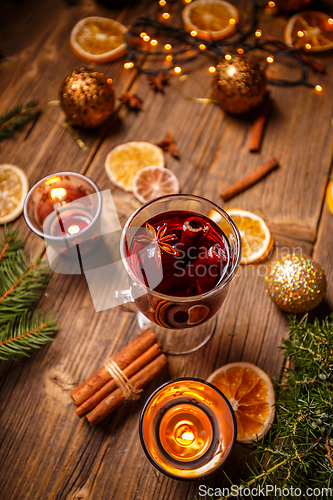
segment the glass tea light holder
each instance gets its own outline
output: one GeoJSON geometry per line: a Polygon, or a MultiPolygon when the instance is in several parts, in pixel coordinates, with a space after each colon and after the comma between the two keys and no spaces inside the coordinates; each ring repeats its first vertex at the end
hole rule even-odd
{"type": "Polygon", "coordinates": [[[227,460],[234,446],[237,433],[237,428],[235,416],[231,406],[227,399],[216,387],[205,381],[194,378],[179,378],[165,384],[160,387],[150,396],[143,409],[140,417],[139,430],[142,447],[154,467],[164,474],[174,479],[183,480],[189,480],[202,479],[215,472],[227,460]]]}
{"type": "Polygon", "coordinates": [[[24,209],[24,217],[27,224],[33,232],[44,239],[48,250],[53,250],[55,254],[67,257],[77,256],[77,245],[86,242],[83,250],[89,252],[89,244],[98,233],[102,204],[102,197],[99,189],[93,181],[82,174],[71,172],[59,172],[46,177],[37,182],[30,190],[25,200],[24,209]]]}

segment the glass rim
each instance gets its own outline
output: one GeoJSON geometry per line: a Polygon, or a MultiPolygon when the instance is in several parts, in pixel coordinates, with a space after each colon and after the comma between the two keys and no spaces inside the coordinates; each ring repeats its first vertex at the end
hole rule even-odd
{"type": "Polygon", "coordinates": [[[166,382],[154,390],[145,403],[140,414],[139,421],[139,434],[142,447],[147,457],[154,467],[164,474],[173,479],[184,481],[195,481],[204,479],[216,472],[225,462],[233,451],[236,442],[237,434],[237,423],[234,411],[229,401],[223,393],[215,386],[211,382],[195,377],[188,377],[179,377],[166,382]],[[198,477],[182,477],[171,473],[162,468],[152,457],[145,443],[143,435],[143,421],[147,408],[154,396],[168,385],[177,382],[187,380],[197,382],[199,382],[211,388],[220,395],[226,404],[230,412],[234,428],[232,441],[230,449],[227,455],[217,467],[203,475],[198,477]]]}
{"type": "Polygon", "coordinates": [[[240,234],[238,229],[234,222],[227,212],[214,202],[203,197],[197,195],[182,193],[176,194],[166,195],[150,201],[138,208],[128,219],[123,229],[120,240],[120,248],[121,258],[126,271],[132,279],[135,282],[142,286],[146,291],[163,300],[170,300],[170,296],[156,291],[147,286],[143,283],[138,281],[127,262],[127,258],[124,254],[124,245],[126,232],[132,221],[139,213],[150,205],[159,201],[180,197],[192,198],[194,200],[208,202],[222,214],[231,226],[235,235],[239,251],[235,262],[233,263],[232,268],[226,278],[224,279],[212,289],[204,293],[191,296],[172,296],[172,300],[178,300],[184,302],[196,302],[200,299],[205,299],[215,294],[228,285],[235,275],[239,267],[242,255],[242,243],[240,234]]]}
{"type": "Polygon", "coordinates": [[[100,190],[95,182],[84,174],[68,171],[63,171],[61,172],[56,172],[44,177],[34,184],[30,189],[24,201],[23,214],[26,223],[31,230],[38,236],[49,241],[58,242],[65,239],[71,241],[75,240],[77,238],[77,234],[72,235],[56,236],[48,235],[36,228],[31,222],[30,218],[28,214],[28,202],[31,197],[33,192],[38,186],[51,177],[59,175],[59,176],[63,176],[67,175],[77,177],[88,182],[95,190],[98,200],[98,205],[96,213],[89,225],[85,228],[80,231],[80,236],[85,233],[91,230],[91,227],[95,224],[99,217],[101,213],[102,207],[102,196],[100,190]]]}

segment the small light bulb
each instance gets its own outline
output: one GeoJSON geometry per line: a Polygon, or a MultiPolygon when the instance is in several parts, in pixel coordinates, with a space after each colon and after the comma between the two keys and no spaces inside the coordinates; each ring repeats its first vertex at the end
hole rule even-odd
{"type": "Polygon", "coordinates": [[[267,62],[269,63],[273,63],[274,61],[274,57],[271,55],[267,57],[267,62]]]}
{"type": "Polygon", "coordinates": [[[189,2],[190,4],[192,0],[185,0],[185,3],[189,4],[189,2]]]}
{"type": "Polygon", "coordinates": [[[170,14],[166,12],[165,11],[162,15],[163,19],[167,20],[168,19],[170,18],[170,14]]]}
{"type": "Polygon", "coordinates": [[[196,32],[198,31],[192,30],[190,33],[190,34],[192,37],[196,37],[198,33],[196,32]]]}
{"type": "Polygon", "coordinates": [[[134,67],[134,63],[132,62],[127,62],[124,64],[124,68],[126,69],[130,69],[134,67]]]}
{"type": "Polygon", "coordinates": [[[298,37],[303,37],[304,36],[304,32],[300,30],[297,32],[298,37]]]}
{"type": "Polygon", "coordinates": [[[150,42],[150,43],[152,46],[156,46],[158,43],[159,42],[155,39],[152,39],[150,42]]]}
{"type": "Polygon", "coordinates": [[[317,86],[316,84],[315,89],[317,92],[321,92],[322,90],[322,86],[318,85],[317,86]]]}
{"type": "Polygon", "coordinates": [[[333,25],[333,18],[329,18],[327,22],[328,22],[329,25],[333,25]]]}
{"type": "Polygon", "coordinates": [[[214,66],[210,66],[209,68],[209,72],[212,73],[216,72],[216,68],[214,66]]]}
{"type": "Polygon", "coordinates": [[[270,8],[274,8],[276,4],[275,3],[274,1],[269,1],[268,4],[270,8]]]}
{"type": "Polygon", "coordinates": [[[258,39],[259,38],[262,36],[262,31],[259,29],[255,31],[255,35],[258,39]]]}
{"type": "Polygon", "coordinates": [[[172,45],[168,43],[167,44],[166,43],[164,47],[166,51],[167,49],[168,51],[172,49],[172,45]]]}
{"type": "Polygon", "coordinates": [[[149,35],[145,35],[143,38],[143,39],[145,42],[149,42],[150,38],[150,36],[149,35]]]}
{"type": "Polygon", "coordinates": [[[141,32],[140,37],[143,38],[148,35],[147,34],[146,32],[145,32],[141,32]]]}
{"type": "Polygon", "coordinates": [[[234,25],[236,24],[236,20],[234,18],[230,18],[229,20],[229,24],[234,25]]]}
{"type": "Polygon", "coordinates": [[[200,44],[199,47],[200,50],[205,50],[206,49],[206,45],[204,44],[200,44]]]}
{"type": "Polygon", "coordinates": [[[107,81],[108,84],[112,84],[113,81],[112,78],[108,78],[107,81]]]}
{"type": "Polygon", "coordinates": [[[232,58],[233,57],[229,54],[226,54],[225,57],[226,60],[230,61],[232,58]]]}
{"type": "Polygon", "coordinates": [[[307,43],[306,43],[305,47],[308,51],[309,50],[312,48],[311,44],[307,43]]]}
{"type": "Polygon", "coordinates": [[[159,0],[159,5],[161,6],[165,6],[166,4],[166,0],[159,0]]]}
{"type": "Polygon", "coordinates": [[[171,55],[167,55],[166,58],[166,60],[170,62],[171,61],[173,60],[173,56],[171,55]]]}
{"type": "Polygon", "coordinates": [[[178,74],[182,71],[181,67],[177,66],[174,68],[174,72],[178,74]]]}
{"type": "Polygon", "coordinates": [[[237,52],[240,54],[244,54],[244,49],[240,48],[238,48],[237,52]]]}

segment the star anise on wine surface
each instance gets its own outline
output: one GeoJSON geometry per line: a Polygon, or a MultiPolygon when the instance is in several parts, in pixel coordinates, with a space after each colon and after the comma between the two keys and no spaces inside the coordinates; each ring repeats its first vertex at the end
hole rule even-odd
{"type": "Polygon", "coordinates": [[[142,243],[148,243],[150,247],[153,244],[153,254],[158,267],[160,267],[161,263],[161,249],[170,255],[179,256],[179,253],[167,242],[174,241],[178,237],[174,234],[166,235],[167,227],[165,223],[160,227],[157,232],[153,226],[146,222],[145,228],[146,230],[146,235],[135,236],[135,241],[142,243]]]}

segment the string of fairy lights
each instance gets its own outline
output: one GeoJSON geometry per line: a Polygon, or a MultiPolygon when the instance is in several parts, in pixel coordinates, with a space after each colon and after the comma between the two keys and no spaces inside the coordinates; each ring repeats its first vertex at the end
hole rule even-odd
{"type": "MultiPolygon", "coordinates": [[[[308,79],[308,70],[307,66],[298,50],[285,44],[283,41],[277,40],[275,44],[270,40],[265,40],[262,30],[258,28],[258,17],[261,9],[271,10],[275,9],[275,2],[271,1],[259,5],[253,0],[249,0],[249,9],[246,11],[252,13],[245,22],[237,22],[234,18],[229,18],[229,24],[236,26],[236,31],[229,41],[225,38],[221,40],[201,38],[195,30],[187,31],[182,26],[178,26],[182,9],[193,0],[155,0],[143,16],[138,17],[129,28],[126,38],[128,49],[128,56],[124,66],[125,70],[135,68],[144,74],[157,76],[161,72],[172,71],[179,76],[182,72],[184,65],[205,51],[209,51],[221,59],[222,56],[229,61],[234,54],[243,54],[259,49],[267,54],[266,61],[267,65],[273,64],[276,58],[293,57],[301,69],[301,77],[295,80],[268,78],[268,83],[281,86],[305,85],[320,93],[323,89],[321,85],[311,83],[308,79]],[[144,68],[142,64],[142,56],[147,60],[154,58],[154,68],[144,68]],[[160,67],[156,67],[156,58],[161,60],[160,67]],[[150,14],[151,6],[155,11],[155,15],[150,14]]],[[[209,73],[214,73],[217,65],[211,65],[207,68],[209,73]]],[[[297,36],[304,36],[303,31],[298,31],[297,36]]],[[[305,49],[310,50],[312,45],[306,44],[305,49]]],[[[327,21],[333,25],[333,18],[327,21]]]]}

